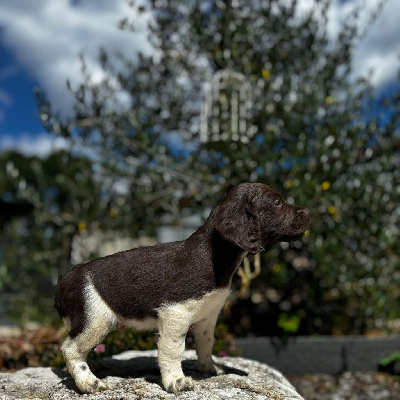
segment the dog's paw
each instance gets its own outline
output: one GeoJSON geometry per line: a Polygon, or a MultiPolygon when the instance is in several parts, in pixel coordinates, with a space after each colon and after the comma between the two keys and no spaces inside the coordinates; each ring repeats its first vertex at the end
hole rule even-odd
{"type": "Polygon", "coordinates": [[[80,383],[77,382],[77,385],[80,390],[84,393],[92,394],[101,391],[107,390],[109,389],[106,383],[103,381],[99,379],[95,378],[96,379],[92,379],[84,381],[80,383]]]}
{"type": "Polygon", "coordinates": [[[211,364],[206,364],[208,365],[203,364],[199,364],[199,371],[204,374],[214,376],[220,375],[224,374],[224,370],[222,368],[218,367],[213,363],[211,364]]]}
{"type": "Polygon", "coordinates": [[[167,391],[168,392],[173,393],[177,393],[181,391],[190,390],[194,389],[194,384],[192,378],[183,376],[176,379],[166,379],[164,383],[164,386],[167,391]]]}

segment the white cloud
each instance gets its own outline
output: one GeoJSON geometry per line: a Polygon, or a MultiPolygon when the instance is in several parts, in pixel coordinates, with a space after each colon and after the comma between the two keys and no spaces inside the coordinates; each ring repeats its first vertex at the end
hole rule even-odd
{"type": "Polygon", "coordinates": [[[366,32],[366,36],[361,38],[354,50],[353,57],[353,77],[365,76],[369,76],[372,69],[374,73],[371,77],[372,82],[378,89],[383,87],[390,82],[395,82],[397,79],[399,66],[400,42],[398,39],[400,35],[400,26],[398,17],[400,14],[400,1],[396,0],[387,0],[385,5],[375,21],[371,24],[371,14],[377,10],[381,0],[359,0],[347,1],[343,3],[339,0],[334,0],[331,5],[329,13],[329,18],[328,31],[331,38],[335,40],[346,18],[356,6],[360,6],[360,10],[357,22],[361,32],[366,32]]]}
{"type": "Polygon", "coordinates": [[[0,136],[0,152],[10,150],[16,151],[28,156],[34,156],[45,157],[53,152],[61,149],[65,149],[69,147],[69,143],[66,139],[59,137],[52,137],[48,134],[44,133],[43,134],[37,135],[24,134],[17,137],[9,135],[0,136]]]}
{"type": "Polygon", "coordinates": [[[99,76],[100,72],[98,60],[98,53],[101,46],[110,51],[117,50],[134,57],[138,51],[149,52],[151,48],[148,42],[145,28],[146,24],[137,18],[139,27],[138,32],[132,33],[116,29],[119,20],[127,16],[134,18],[133,11],[124,0],[113,1],[99,0],[70,1],[66,0],[27,0],[23,1],[3,0],[0,4],[0,24],[3,28],[0,39],[13,53],[21,67],[36,79],[41,89],[45,91],[55,110],[60,110],[65,116],[70,110],[72,99],[66,88],[66,80],[69,79],[73,85],[81,82],[81,65],[78,58],[78,53],[83,53],[89,70],[94,72],[95,76],[99,76]]]}
{"type": "MultiPolygon", "coordinates": [[[[371,70],[375,71],[371,78],[374,85],[379,88],[397,80],[398,71],[400,66],[399,58],[400,54],[400,25],[399,21],[400,11],[400,0],[387,0],[385,6],[375,22],[370,26],[371,14],[376,11],[382,0],[349,0],[344,2],[341,0],[331,0],[328,12],[328,17],[327,32],[332,44],[334,44],[341,30],[346,18],[350,16],[355,7],[360,7],[360,11],[357,18],[357,24],[362,32],[366,29],[367,34],[357,45],[354,50],[353,56],[353,77],[368,76],[371,70]]],[[[300,0],[298,4],[299,6],[299,16],[304,15],[311,10],[316,11],[320,10],[316,5],[315,0],[300,0]]],[[[288,2],[290,0],[280,0],[288,2]]]]}
{"type": "MultiPolygon", "coordinates": [[[[399,21],[400,11],[400,1],[396,0],[388,0],[381,14],[368,31],[365,38],[355,50],[354,55],[354,68],[358,75],[367,75],[370,70],[375,70],[371,80],[376,86],[381,87],[393,82],[397,81],[400,64],[399,55],[400,57],[400,25],[399,21]]],[[[369,0],[367,4],[371,3],[376,6],[377,0],[369,0]]]]}
{"type": "MultiPolygon", "coordinates": [[[[133,57],[140,50],[149,53],[151,49],[144,24],[134,13],[125,0],[56,0],[1,0],[0,5],[0,25],[2,29],[0,39],[13,53],[18,62],[18,67],[23,68],[34,77],[48,96],[55,110],[60,110],[64,116],[70,111],[72,99],[66,88],[66,81],[68,77],[73,85],[81,81],[80,63],[78,57],[81,52],[85,55],[88,68],[100,79],[101,74],[97,58],[100,45],[110,51],[118,50],[133,57]],[[136,34],[116,29],[118,20],[128,16],[138,20],[139,30],[136,34]]],[[[373,81],[378,87],[396,79],[399,64],[398,59],[400,52],[400,26],[398,19],[400,12],[400,0],[388,0],[384,10],[370,30],[368,36],[355,48],[354,67],[354,76],[365,75],[373,67],[375,71],[373,81]]],[[[364,4],[360,17],[360,23],[365,24],[371,11],[375,9],[380,0],[352,0],[344,2],[340,0],[332,0],[329,12],[328,32],[332,40],[336,37],[344,20],[354,6],[358,4],[364,4]]],[[[315,0],[299,0],[300,12],[305,12],[315,5],[315,0]]],[[[0,76],[5,73],[13,73],[0,70],[0,76]]]]}

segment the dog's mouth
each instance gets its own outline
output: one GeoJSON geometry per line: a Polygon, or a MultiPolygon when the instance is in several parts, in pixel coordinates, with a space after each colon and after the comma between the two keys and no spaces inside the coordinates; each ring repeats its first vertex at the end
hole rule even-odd
{"type": "Polygon", "coordinates": [[[276,235],[273,239],[274,240],[269,240],[269,242],[285,242],[296,241],[301,240],[307,228],[306,229],[302,228],[298,229],[294,229],[284,233],[276,235]]]}
{"type": "Polygon", "coordinates": [[[296,241],[301,240],[305,232],[304,230],[303,232],[299,234],[289,235],[283,235],[279,236],[276,240],[276,242],[285,242],[296,241]]]}

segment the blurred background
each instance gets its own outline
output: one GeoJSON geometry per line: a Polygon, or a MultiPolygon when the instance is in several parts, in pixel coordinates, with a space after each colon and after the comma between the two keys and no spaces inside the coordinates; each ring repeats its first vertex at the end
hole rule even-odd
{"type": "Polygon", "coordinates": [[[55,325],[61,322],[53,306],[54,285],[59,277],[76,264],[130,247],[183,239],[195,230],[232,185],[245,181],[266,183],[278,190],[292,203],[309,208],[311,225],[301,241],[274,245],[269,253],[247,260],[233,280],[233,291],[220,317],[234,336],[334,335],[399,333],[400,327],[400,223],[400,99],[399,95],[400,3],[395,0],[273,0],[113,1],[72,0],[2,1],[0,5],[0,316],[1,325],[55,325]]]}

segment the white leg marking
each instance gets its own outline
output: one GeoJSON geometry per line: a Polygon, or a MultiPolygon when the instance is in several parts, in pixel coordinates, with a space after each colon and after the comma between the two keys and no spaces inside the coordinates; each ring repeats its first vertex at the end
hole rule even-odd
{"type": "Polygon", "coordinates": [[[180,314],[176,314],[171,310],[166,309],[162,312],[159,318],[159,327],[160,337],[158,343],[158,361],[164,387],[167,391],[176,393],[183,390],[189,390],[193,388],[193,383],[191,379],[184,376],[181,365],[184,349],[185,351],[185,339],[189,324],[187,316],[180,314]]]}
{"type": "Polygon", "coordinates": [[[77,338],[72,339],[68,337],[62,345],[62,351],[69,372],[73,378],[79,390],[80,390],[84,393],[94,393],[98,391],[107,389],[107,385],[96,377],[90,370],[86,360],[88,352],[92,346],[88,349],[87,343],[84,343],[77,338]],[[81,345],[85,346],[82,349],[81,345]]]}
{"type": "MultiPolygon", "coordinates": [[[[185,346],[185,339],[188,328],[192,324],[207,327],[208,337],[213,341],[213,331],[218,314],[229,293],[229,289],[219,289],[195,300],[191,299],[181,303],[162,306],[158,311],[160,338],[158,342],[158,360],[162,377],[163,384],[166,390],[175,393],[184,390],[189,390],[193,388],[193,380],[189,377],[185,377],[182,370],[181,363],[185,346]],[[207,320],[207,323],[201,322],[201,320],[207,320]]],[[[206,362],[206,368],[207,372],[213,372],[211,354],[213,343],[207,343],[207,347],[204,351],[200,350],[202,362],[206,362]],[[212,348],[208,357],[208,347],[212,348]]]]}
{"type": "Polygon", "coordinates": [[[90,370],[86,360],[88,352],[102,341],[109,331],[115,327],[117,319],[115,314],[101,298],[94,287],[89,278],[85,290],[85,309],[86,323],[83,332],[74,338],[67,337],[62,346],[63,355],[69,372],[75,381],[78,388],[85,393],[94,393],[98,391],[107,389],[107,385],[96,377],[90,370]]]}
{"type": "Polygon", "coordinates": [[[69,317],[64,317],[63,320],[64,323],[68,332],[71,330],[71,321],[69,317]]]}

